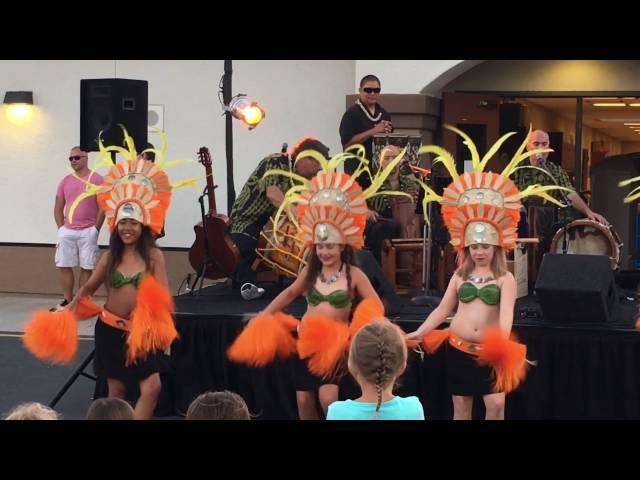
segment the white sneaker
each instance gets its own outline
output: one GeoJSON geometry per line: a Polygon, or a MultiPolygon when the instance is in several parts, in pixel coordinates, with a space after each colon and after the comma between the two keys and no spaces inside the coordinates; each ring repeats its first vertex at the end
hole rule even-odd
{"type": "Polygon", "coordinates": [[[55,307],[49,309],[50,312],[58,312],[63,311],[68,304],[69,303],[66,299],[62,299],[55,307]]]}
{"type": "Polygon", "coordinates": [[[251,283],[246,283],[241,286],[240,291],[241,295],[244,300],[252,300],[260,298],[264,294],[265,290],[262,288],[255,285],[251,283]]]}

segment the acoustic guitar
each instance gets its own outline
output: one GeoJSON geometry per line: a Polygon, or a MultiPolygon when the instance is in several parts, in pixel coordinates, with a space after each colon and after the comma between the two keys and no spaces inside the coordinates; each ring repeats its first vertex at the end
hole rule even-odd
{"type": "Polygon", "coordinates": [[[198,152],[198,160],[205,167],[209,210],[205,217],[207,242],[205,242],[205,228],[201,222],[194,226],[196,239],[189,251],[189,261],[194,270],[199,273],[203,267],[203,263],[207,263],[204,277],[210,279],[216,279],[228,277],[234,272],[241,258],[239,250],[228,233],[229,218],[217,212],[215,196],[215,188],[213,180],[211,156],[207,147],[201,147],[198,152]]]}

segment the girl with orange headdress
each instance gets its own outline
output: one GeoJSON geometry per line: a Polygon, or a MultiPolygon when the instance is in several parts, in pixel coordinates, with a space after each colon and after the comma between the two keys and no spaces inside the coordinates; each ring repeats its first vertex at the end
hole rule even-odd
{"type": "Polygon", "coordinates": [[[169,291],[164,256],[153,240],[161,232],[170,202],[172,189],[192,183],[192,179],[172,185],[163,169],[170,165],[164,161],[166,145],[155,152],[159,155],[156,163],[137,158],[133,141],[125,132],[125,140],[129,149],[99,145],[104,165],[110,166],[101,186],[87,185],[87,191],[76,199],[70,210],[70,219],[72,223],[74,207],[84,198],[95,194],[101,209],[105,214],[111,234],[109,249],[101,258],[89,280],[79,291],[64,311],[51,313],[36,313],[25,329],[24,341],[27,348],[39,358],[64,363],[72,359],[77,349],[76,321],[99,314],[95,329],[95,354],[94,365],[98,377],[107,379],[109,397],[125,398],[125,384],[133,381],[139,383],[140,395],[134,410],[136,419],[152,418],[161,388],[160,374],[167,366],[164,352],[177,336],[172,316],[173,304],[169,291]],[[104,282],[107,288],[107,299],[103,308],[93,304],[89,298],[104,282]],[[113,165],[107,153],[115,150],[125,155],[125,159],[113,165]]]}
{"type": "Polygon", "coordinates": [[[273,223],[277,225],[279,216],[296,203],[295,214],[289,215],[299,227],[299,240],[308,251],[307,265],[293,283],[276,297],[259,316],[253,319],[229,350],[229,356],[232,360],[255,366],[263,366],[278,356],[284,358],[297,353],[301,361],[297,363],[294,373],[300,419],[319,419],[318,413],[315,408],[316,390],[325,415],[329,405],[338,399],[338,382],[347,373],[346,364],[349,342],[357,330],[366,322],[384,316],[384,307],[367,277],[354,261],[354,250],[362,247],[364,230],[368,212],[366,200],[375,194],[388,175],[403,157],[401,153],[386,169],[375,176],[370,187],[364,192],[352,176],[336,171],[336,167],[347,158],[357,157],[361,160],[361,171],[367,172],[366,162],[361,155],[340,154],[328,160],[316,151],[308,150],[299,153],[297,159],[311,157],[317,160],[323,169],[310,181],[290,172],[272,171],[266,175],[285,175],[293,177],[301,184],[288,191],[273,223]],[[301,295],[307,298],[307,310],[301,322],[279,312],[301,295]],[[352,304],[356,294],[363,299],[353,315],[353,321],[349,324],[352,304]],[[292,332],[297,330],[298,338],[292,332]]]}
{"type": "Polygon", "coordinates": [[[524,378],[526,371],[526,346],[510,339],[516,296],[516,281],[507,268],[506,251],[515,248],[521,203],[519,199],[531,195],[537,195],[558,204],[546,191],[563,187],[532,185],[521,193],[508,177],[517,169],[520,162],[542,150],[523,153],[526,139],[502,174],[483,171],[492,156],[512,133],[501,138],[481,160],[477,150],[469,137],[455,127],[447,127],[462,136],[471,153],[473,171],[460,175],[456,172],[455,161],[450,153],[437,146],[427,146],[420,149],[420,153],[435,153],[452,176],[453,182],[445,189],[442,198],[423,184],[426,191],[424,202],[436,201],[442,204],[442,215],[451,236],[451,242],[458,252],[458,267],[451,279],[441,303],[415,332],[408,335],[408,339],[421,342],[428,352],[432,352],[446,341],[447,387],[453,398],[454,419],[471,419],[473,395],[483,395],[487,419],[504,419],[505,393],[515,389],[524,378]],[[434,330],[455,311],[448,330],[434,330]]]}

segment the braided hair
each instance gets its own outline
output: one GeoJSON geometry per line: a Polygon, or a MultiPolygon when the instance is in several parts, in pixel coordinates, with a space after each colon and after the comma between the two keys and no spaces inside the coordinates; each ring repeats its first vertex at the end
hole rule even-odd
{"type": "Polygon", "coordinates": [[[385,319],[367,324],[356,334],[352,342],[349,355],[349,367],[353,375],[360,381],[366,382],[375,386],[377,397],[376,407],[373,419],[377,419],[382,403],[382,397],[384,390],[394,383],[403,370],[406,362],[407,352],[405,341],[398,327],[385,319]]]}

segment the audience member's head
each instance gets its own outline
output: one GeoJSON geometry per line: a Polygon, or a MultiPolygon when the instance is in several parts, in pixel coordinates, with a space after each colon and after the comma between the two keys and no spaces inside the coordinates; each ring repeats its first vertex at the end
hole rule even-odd
{"type": "Polygon", "coordinates": [[[59,420],[60,418],[59,414],[52,409],[39,403],[33,402],[31,403],[27,403],[21,404],[16,407],[7,415],[6,420],[59,420]]]}
{"type": "Polygon", "coordinates": [[[89,408],[87,415],[87,420],[134,420],[134,412],[131,406],[124,400],[117,398],[102,398],[94,401],[89,408]]]}
{"type": "Polygon", "coordinates": [[[207,392],[199,396],[192,402],[187,411],[186,420],[250,420],[250,414],[247,406],[242,397],[235,393],[230,391],[223,391],[219,392],[207,392]]]}

